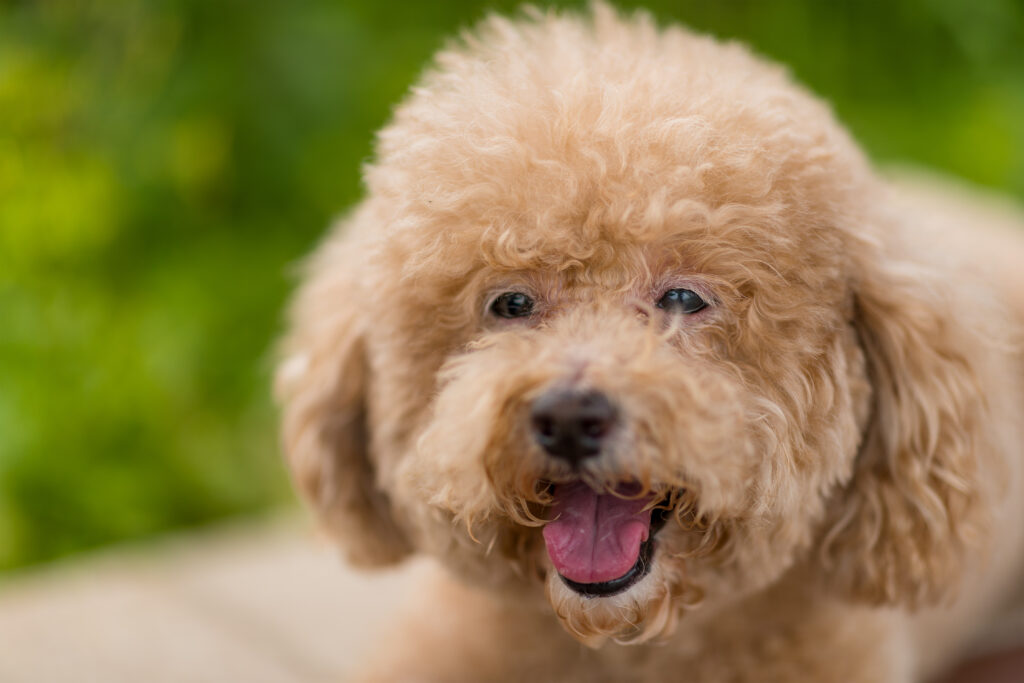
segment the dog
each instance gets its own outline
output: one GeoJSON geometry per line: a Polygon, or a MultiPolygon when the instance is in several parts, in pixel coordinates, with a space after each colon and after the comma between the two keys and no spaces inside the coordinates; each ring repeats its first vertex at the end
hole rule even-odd
{"type": "Polygon", "coordinates": [[[1024,360],[1019,329],[1024,319],[1024,240],[942,193],[910,191],[879,177],[824,104],[747,49],[597,4],[582,14],[529,10],[517,20],[493,17],[443,51],[379,135],[375,160],[365,168],[366,197],[313,254],[294,304],[277,378],[286,454],[296,485],[352,564],[368,567],[390,566],[415,553],[433,556],[444,566],[363,673],[363,681],[828,681],[885,683],[928,680],[954,664],[1019,585],[1024,559],[1024,360]]]}

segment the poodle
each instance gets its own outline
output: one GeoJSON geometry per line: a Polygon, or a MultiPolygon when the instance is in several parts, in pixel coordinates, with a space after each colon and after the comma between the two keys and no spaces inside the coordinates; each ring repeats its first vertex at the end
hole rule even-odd
{"type": "Polygon", "coordinates": [[[747,49],[597,4],[582,14],[529,10],[517,19],[491,18],[444,51],[379,134],[375,159],[365,170],[366,196],[313,254],[294,304],[277,380],[286,455],[296,485],[352,564],[380,568],[419,552],[436,558],[444,569],[426,580],[361,681],[828,681],[885,683],[930,680],[954,663],[1012,595],[1024,566],[1024,364],[1019,326],[1024,320],[1024,240],[941,194],[906,190],[876,174],[825,105],[747,49]]]}

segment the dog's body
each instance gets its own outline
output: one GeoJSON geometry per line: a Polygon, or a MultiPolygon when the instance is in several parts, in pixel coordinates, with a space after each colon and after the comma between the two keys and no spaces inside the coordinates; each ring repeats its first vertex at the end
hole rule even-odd
{"type": "Polygon", "coordinates": [[[295,307],[294,330],[279,377],[288,454],[298,482],[355,563],[392,564],[414,551],[435,555],[446,565],[365,676],[372,680],[478,680],[911,681],[934,675],[956,659],[1020,584],[1024,553],[1024,365],[1018,332],[1024,320],[1024,237],[994,228],[980,210],[940,207],[928,194],[894,190],[878,180],[823,106],[741,49],[597,8],[592,19],[546,16],[518,23],[492,20],[464,47],[449,50],[381,136],[378,162],[367,171],[368,198],[320,250],[295,307]]]}

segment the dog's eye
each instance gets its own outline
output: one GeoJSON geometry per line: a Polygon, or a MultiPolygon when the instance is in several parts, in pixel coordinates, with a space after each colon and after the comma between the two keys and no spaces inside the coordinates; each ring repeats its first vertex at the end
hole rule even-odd
{"type": "Polygon", "coordinates": [[[520,292],[505,292],[497,297],[491,305],[490,310],[496,315],[503,318],[516,318],[529,316],[532,312],[534,307],[534,302],[530,297],[520,292]]]}
{"type": "Polygon", "coordinates": [[[691,290],[682,288],[668,290],[657,303],[657,307],[668,311],[689,314],[695,313],[705,308],[707,304],[698,294],[691,290]]]}

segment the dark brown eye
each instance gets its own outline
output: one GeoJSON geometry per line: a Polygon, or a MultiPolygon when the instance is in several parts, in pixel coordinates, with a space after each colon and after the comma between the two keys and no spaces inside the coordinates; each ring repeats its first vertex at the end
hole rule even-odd
{"type": "Polygon", "coordinates": [[[657,307],[676,313],[693,314],[705,308],[707,304],[698,294],[691,290],[682,288],[668,290],[657,303],[657,307]]]}
{"type": "Polygon", "coordinates": [[[493,302],[490,307],[491,312],[500,317],[505,318],[516,318],[529,316],[532,312],[534,307],[534,301],[528,296],[520,292],[505,292],[498,296],[493,302]]]}

